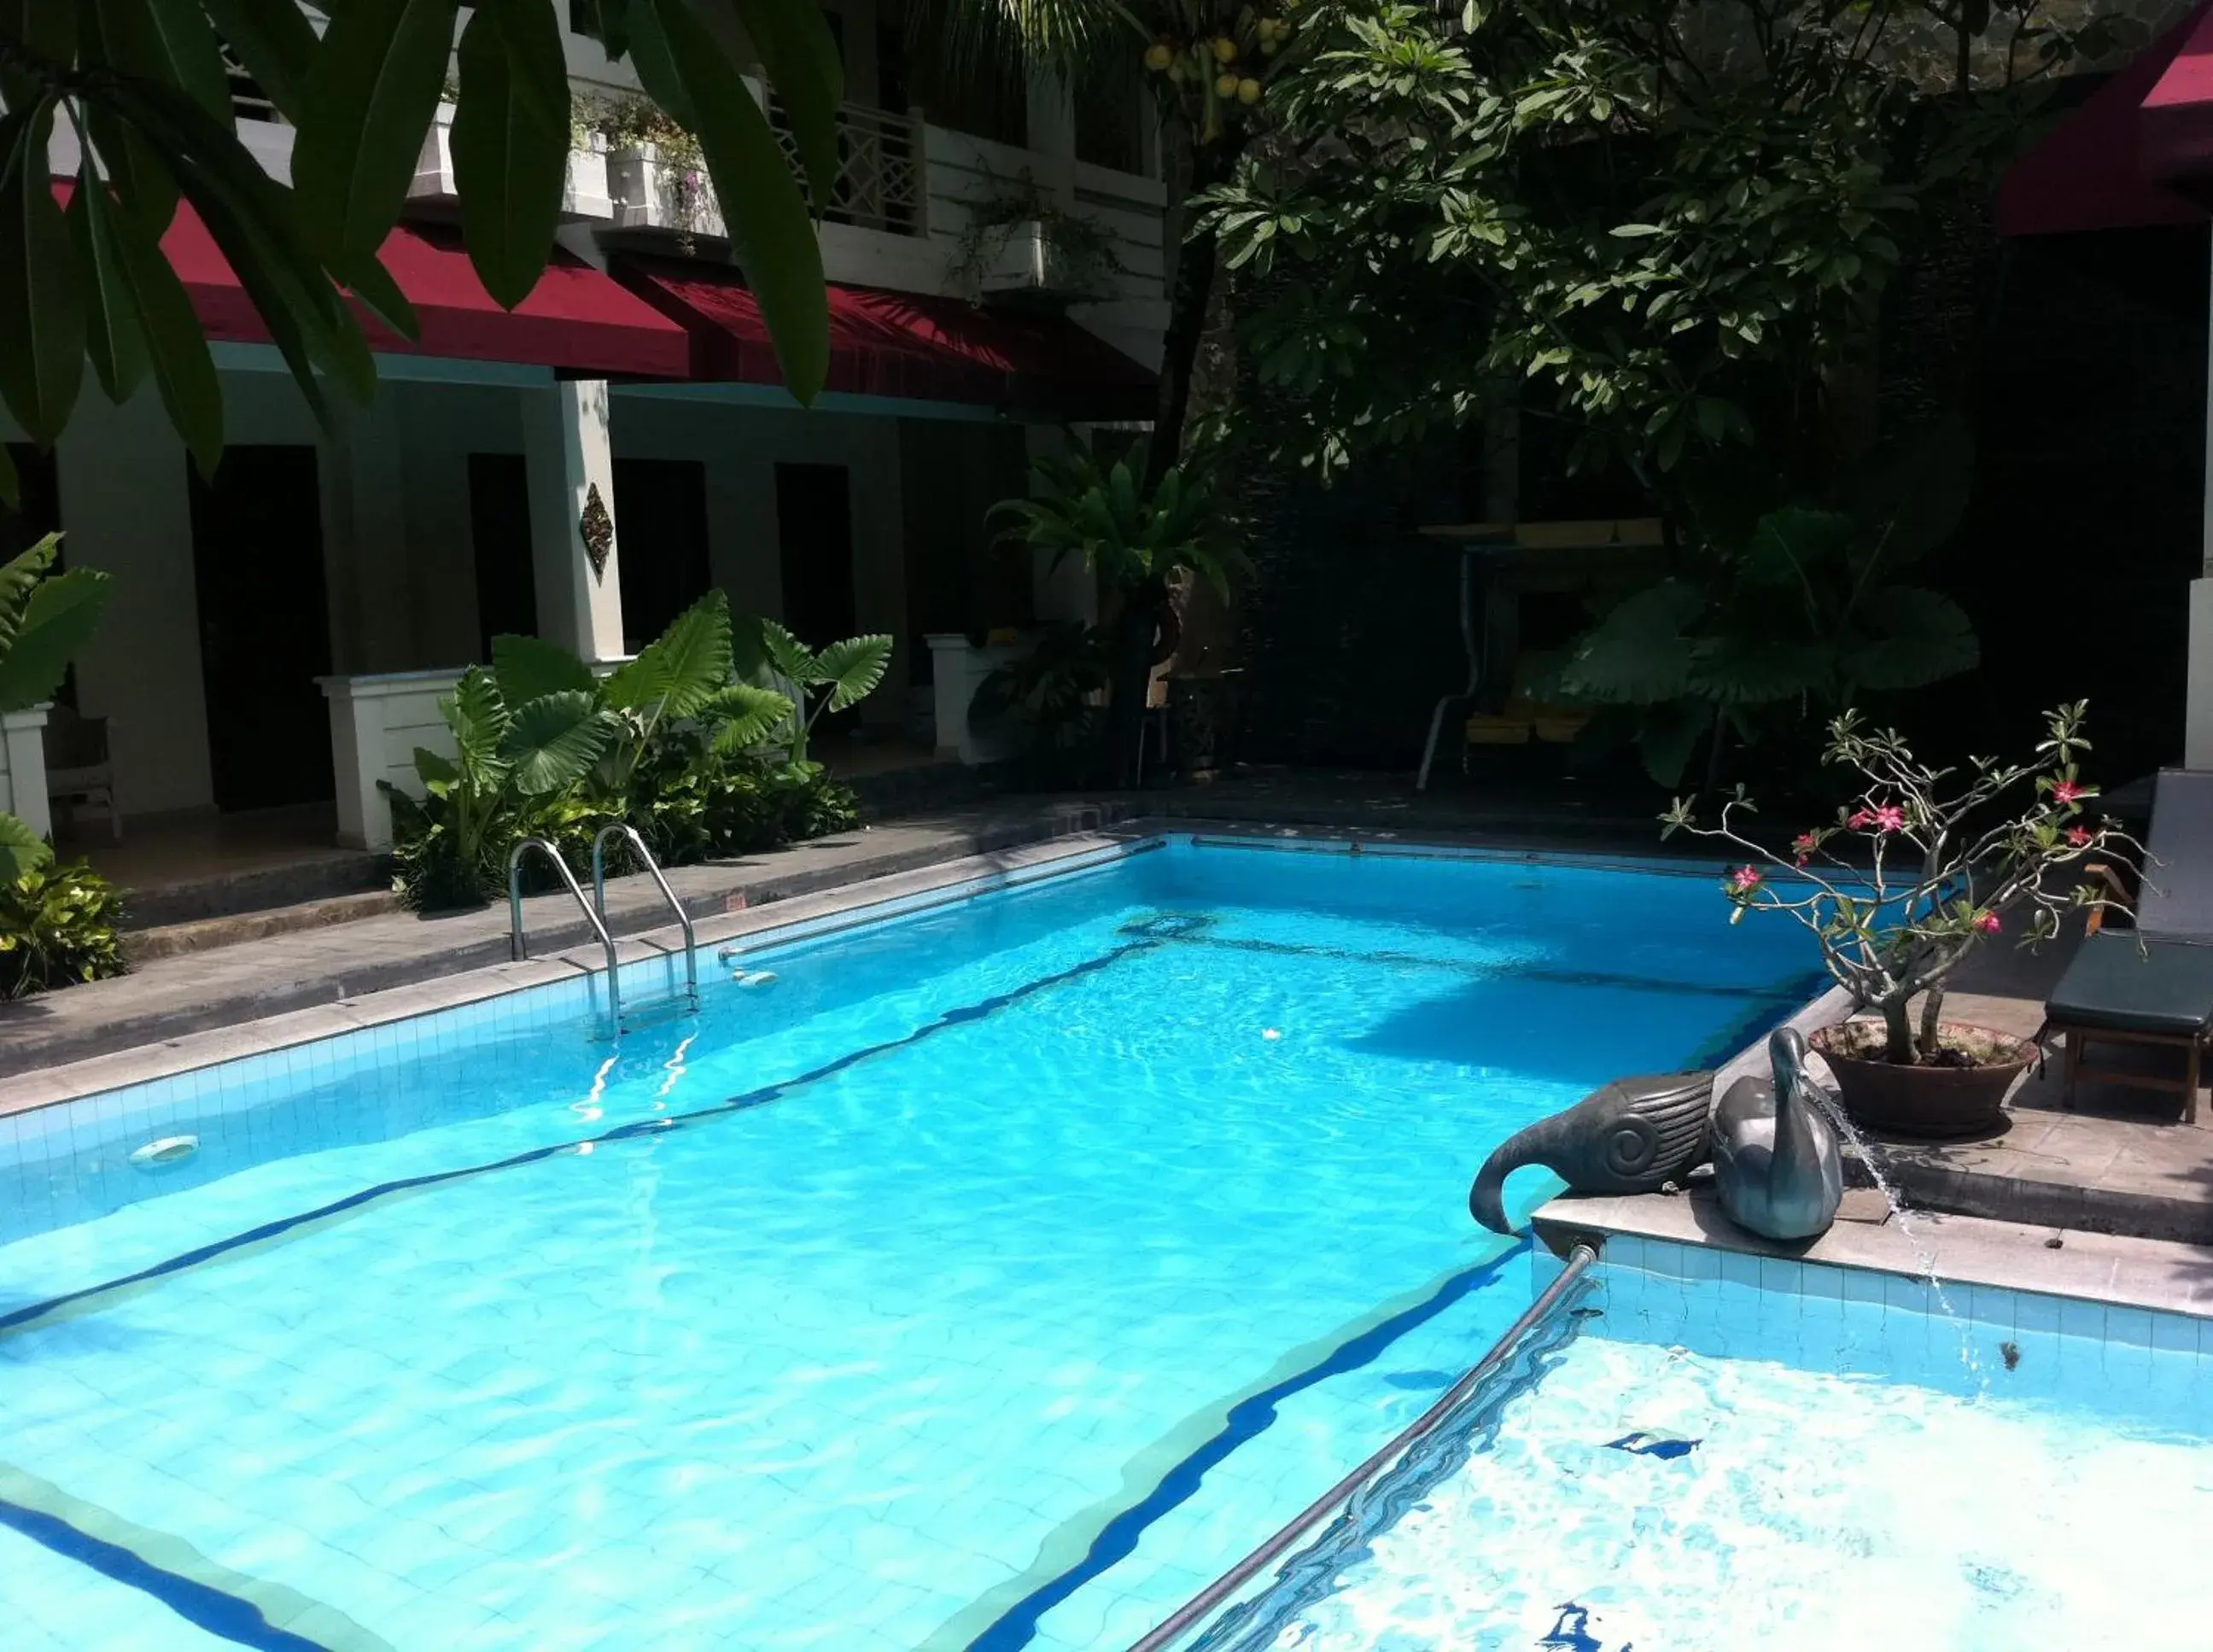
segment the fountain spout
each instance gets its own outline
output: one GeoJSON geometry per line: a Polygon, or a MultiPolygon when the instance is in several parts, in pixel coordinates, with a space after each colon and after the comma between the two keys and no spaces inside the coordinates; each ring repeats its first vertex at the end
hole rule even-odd
{"type": "Polygon", "coordinates": [[[1743,1077],[1729,1087],[1716,1108],[1713,1122],[1713,1153],[1716,1191],[1725,1211],[1738,1226],[1765,1237],[1789,1241],[1815,1237],[1830,1227],[1842,1202],[1842,1165],[1835,1132],[1810,1092],[1811,1080],[1805,1071],[1807,1045],[1797,1030],[1783,1027],[1770,1036],[1771,1081],[1743,1077]]]}

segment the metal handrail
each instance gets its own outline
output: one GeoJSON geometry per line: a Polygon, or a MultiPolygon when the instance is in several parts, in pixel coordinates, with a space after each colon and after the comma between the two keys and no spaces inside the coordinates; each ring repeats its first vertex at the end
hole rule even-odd
{"type": "Polygon", "coordinates": [[[603,827],[595,836],[593,846],[593,899],[603,928],[607,926],[605,849],[610,837],[621,837],[628,840],[643,869],[649,874],[684,933],[687,994],[695,1012],[698,1005],[696,936],[693,923],[666,879],[661,869],[640,834],[630,825],[618,822],[603,827]]]}
{"type": "Polygon", "coordinates": [[[510,911],[510,960],[522,961],[529,957],[521,915],[521,864],[527,851],[536,848],[551,863],[590,924],[605,951],[611,1033],[619,1037],[621,1030],[619,972],[616,947],[607,925],[585,897],[579,884],[552,843],[534,835],[515,844],[508,858],[508,885],[510,911]]]}
{"type": "Polygon", "coordinates": [[[1129,1652],[1163,1652],[1213,1612],[1270,1563],[1288,1550],[1305,1532],[1336,1509],[1441,1424],[1509,1357],[1517,1343],[1551,1313],[1597,1255],[1589,1245],[1578,1242],[1568,1256],[1564,1269],[1484,1356],[1416,1420],[1318,1498],[1247,1556],[1129,1649],[1129,1652]]]}

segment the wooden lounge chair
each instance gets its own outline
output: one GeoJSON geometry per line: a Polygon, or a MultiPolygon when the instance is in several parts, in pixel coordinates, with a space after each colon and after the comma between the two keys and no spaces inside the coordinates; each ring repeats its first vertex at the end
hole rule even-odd
{"type": "Polygon", "coordinates": [[[2137,905],[2137,927],[2133,932],[2094,925],[2046,1002],[2045,1031],[2065,1034],[2062,1105],[2072,1106],[2077,1082],[2084,1076],[2124,1085],[2183,1092],[2186,1120],[2195,1122],[2208,1045],[2213,1044],[2213,774],[2167,771],[2159,775],[2149,846],[2152,863],[2137,905]],[[2180,1076],[2090,1065],[2084,1056],[2091,1043],[2165,1046],[2182,1052],[2185,1069],[2180,1076]]]}

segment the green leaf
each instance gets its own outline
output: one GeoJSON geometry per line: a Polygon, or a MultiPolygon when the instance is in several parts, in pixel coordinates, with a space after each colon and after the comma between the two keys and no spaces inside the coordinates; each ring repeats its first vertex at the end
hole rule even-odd
{"type": "Polygon", "coordinates": [[[138,216],[118,213],[110,219],[117,277],[128,291],[131,307],[141,329],[151,373],[163,406],[204,477],[212,474],[220,458],[224,431],[220,385],[204,332],[180,278],[160,247],[155,232],[138,216]]]}
{"type": "Polygon", "coordinates": [[[1852,518],[1841,513],[1791,506],[1767,513],[1756,522],[1747,544],[1741,564],[1744,576],[1752,585],[1799,588],[1820,567],[1840,555],[1854,537],[1855,527],[1852,518]]]}
{"type": "Polygon", "coordinates": [[[820,7],[810,3],[793,3],[791,0],[735,0],[739,19],[785,110],[818,213],[830,202],[839,165],[837,113],[844,92],[844,70],[836,40],[820,7]]]}
{"type": "Polygon", "coordinates": [[[713,588],[670,624],[663,634],[609,676],[603,686],[607,701],[613,707],[674,719],[692,716],[729,680],[732,665],[731,634],[726,594],[713,588]]]}
{"type": "Polygon", "coordinates": [[[296,126],[303,112],[305,88],[318,44],[313,27],[295,0],[203,0],[207,13],[244,68],[286,119],[296,126]]]}
{"type": "Polygon", "coordinates": [[[1685,700],[1655,707],[1643,715],[1636,739],[1646,773],[1659,785],[1672,791],[1679,785],[1697,746],[1714,728],[1714,716],[1711,708],[1698,701],[1685,700]]]}
{"type": "Polygon", "coordinates": [[[696,713],[698,721],[712,728],[711,747],[720,755],[733,756],[762,743],[789,718],[795,709],[792,701],[780,692],[745,683],[733,683],[717,691],[696,713]]]}
{"type": "Polygon", "coordinates": [[[564,789],[582,778],[606,750],[615,735],[614,726],[588,692],[572,691],[545,695],[516,710],[500,745],[500,756],[511,765],[515,787],[524,795],[540,796],[564,789]]]}
{"type": "Polygon", "coordinates": [[[76,569],[42,580],[31,593],[20,625],[0,650],[0,712],[24,710],[50,698],[61,684],[69,664],[95,631],[113,582],[108,573],[89,569],[76,569]]]}
{"type": "Polygon", "coordinates": [[[596,692],[597,682],[589,668],[570,651],[553,643],[532,636],[503,634],[491,639],[492,671],[503,698],[509,707],[519,707],[547,693],[566,692],[596,692]]]}
{"type": "Polygon", "coordinates": [[[1576,700],[1600,704],[1659,704],[1679,698],[1689,690],[1693,645],[1685,632],[1704,610],[1704,598],[1694,586],[1673,579],[1662,581],[1619,602],[1579,643],[1561,674],[1562,686],[1576,700]]]}
{"type": "Polygon", "coordinates": [[[816,663],[820,680],[831,686],[830,711],[841,710],[867,697],[881,682],[893,651],[893,639],[890,635],[875,634],[858,637],[826,646],[817,657],[816,663]]]}
{"type": "Polygon", "coordinates": [[[1826,687],[1832,663],[1829,649],[1791,637],[1763,633],[1752,636],[1725,635],[1701,640],[1694,644],[1689,689],[1698,698],[1728,705],[1769,704],[1790,699],[1826,687]]]}
{"type": "Polygon", "coordinates": [[[62,537],[57,533],[50,533],[3,564],[0,564],[0,655],[11,646],[27,616],[31,597],[58,558],[62,537]]]}
{"type": "Polygon", "coordinates": [[[228,119],[231,113],[229,81],[215,34],[199,0],[93,0],[104,9],[129,5],[143,12],[158,59],[144,66],[180,88],[211,115],[228,119]]]}
{"type": "Polygon", "coordinates": [[[477,8],[460,45],[460,96],[450,139],[465,237],[472,264],[490,296],[510,310],[527,296],[545,268],[557,230],[570,145],[569,92],[559,27],[545,0],[489,0],[477,8]]]}
{"type": "Polygon", "coordinates": [[[456,0],[349,0],[337,9],[312,61],[291,169],[302,216],[314,240],[332,256],[373,257],[399,216],[437,105],[454,41],[456,0]]]}
{"type": "Polygon", "coordinates": [[[814,686],[825,680],[820,674],[814,656],[782,623],[765,618],[759,622],[759,637],[771,668],[779,674],[801,686],[814,686]]]}
{"type": "Polygon", "coordinates": [[[26,434],[42,448],[50,446],[65,426],[83,376],[84,320],[78,301],[73,251],[62,209],[53,198],[45,155],[52,113],[48,107],[31,126],[16,115],[0,122],[0,152],[15,154],[16,163],[0,180],[0,395],[26,434]]]}
{"type": "Polygon", "coordinates": [[[789,393],[803,405],[811,404],[826,378],[829,354],[828,308],[820,248],[796,178],[745,81],[702,21],[682,0],[640,0],[632,15],[634,34],[643,43],[646,31],[639,26],[649,15],[657,21],[669,47],[670,70],[690,106],[734,253],[763,314],[789,393]]]}
{"type": "Polygon", "coordinates": [[[453,761],[430,749],[418,747],[413,751],[413,766],[426,788],[453,784],[460,778],[460,771],[453,761]]]}
{"type": "Polygon", "coordinates": [[[1974,669],[1979,662],[1979,645],[1968,615],[1952,599],[1925,588],[1892,585],[1873,591],[1862,601],[1855,615],[1859,637],[1845,644],[1841,652],[1838,671],[1848,682],[1872,691],[1892,691],[1915,688],[1974,669]]]}
{"type": "Polygon", "coordinates": [[[47,865],[53,858],[52,848],[23,821],[12,814],[0,813],[0,876],[12,881],[27,876],[47,865]]]}
{"type": "MultiPolygon", "coordinates": [[[[177,187],[161,155],[159,146],[122,117],[117,100],[94,93],[82,99],[85,134],[125,212],[142,219],[157,236],[168,228],[178,197],[177,187]]],[[[160,42],[143,5],[137,1],[77,0],[80,50],[84,65],[111,67],[133,76],[159,77],[160,42]]],[[[34,0],[46,9],[65,14],[65,9],[34,0]]]]}
{"type": "Polygon", "coordinates": [[[440,698],[439,710],[456,739],[457,750],[465,766],[494,760],[513,721],[491,673],[481,666],[473,666],[465,671],[451,693],[440,698]]]}
{"type": "Polygon", "coordinates": [[[111,400],[119,404],[128,399],[143,378],[148,368],[147,349],[116,240],[115,213],[105,184],[93,174],[88,157],[66,211],[82,277],[82,297],[86,309],[86,348],[103,389],[111,400]]]}

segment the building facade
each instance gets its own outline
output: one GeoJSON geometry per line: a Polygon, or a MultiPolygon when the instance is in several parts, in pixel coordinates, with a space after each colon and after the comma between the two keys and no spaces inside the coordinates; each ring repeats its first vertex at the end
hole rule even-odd
{"type": "MultiPolygon", "coordinates": [[[[115,407],[90,387],[53,454],[13,448],[26,485],[13,538],[61,528],[65,561],[115,575],[106,619],[64,694],[76,716],[102,721],[119,815],[335,803],[342,839],[377,847],[390,838],[375,778],[408,779],[413,743],[436,744],[436,697],[503,631],[545,635],[598,661],[630,653],[712,585],[741,613],[780,618],[810,643],[872,630],[899,639],[887,684],[865,710],[879,731],[958,747],[958,730],[931,730],[927,637],[1081,615],[1090,600],[1079,570],[1036,570],[994,550],[985,509],[1022,487],[1030,454],[1074,426],[1146,417],[1166,320],[1163,195],[1146,110],[1079,108],[1052,84],[930,115],[898,31],[871,0],[843,0],[827,9],[847,60],[839,182],[820,228],[834,319],[830,391],[803,410],[783,391],[758,314],[724,248],[711,188],[695,161],[622,132],[637,82],[581,34],[567,40],[578,121],[556,263],[512,315],[485,297],[460,251],[444,109],[384,259],[424,319],[412,346],[369,325],[381,376],[376,398],[318,426],[205,233],[185,210],[164,242],[214,342],[225,404],[227,454],[212,479],[198,478],[150,389],[115,407]],[[1071,269],[1064,226],[1081,221],[1087,267],[1071,269]],[[594,507],[607,512],[612,537],[583,531],[594,507]]],[[[271,173],[288,181],[291,133],[241,78],[235,105],[241,136],[271,173]]],[[[51,160],[60,190],[77,169],[75,139],[61,130],[51,160]]]]}

